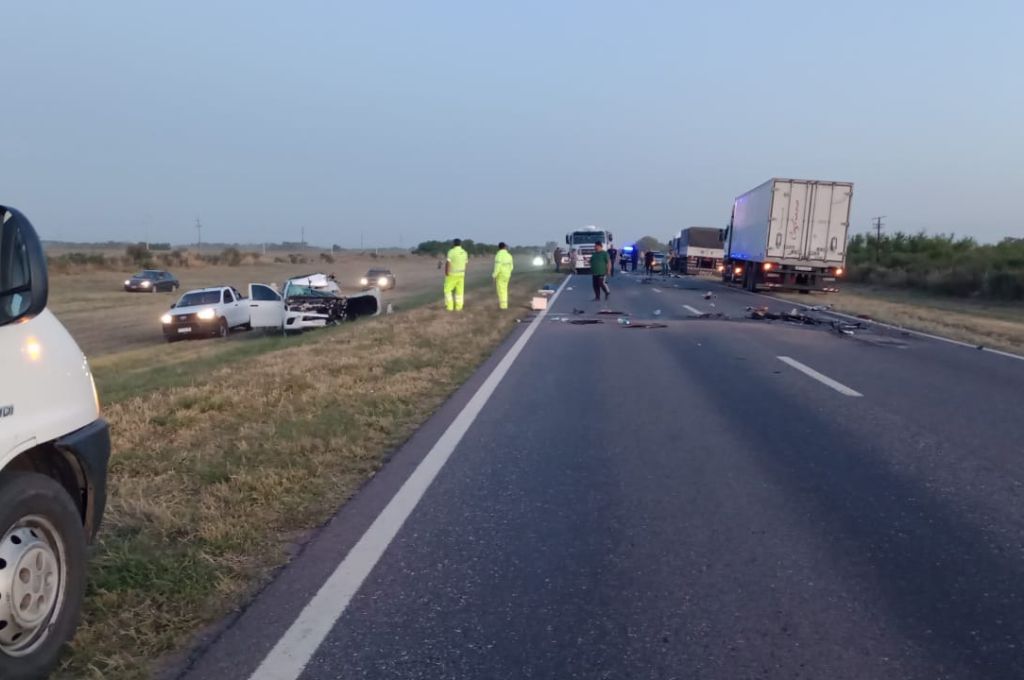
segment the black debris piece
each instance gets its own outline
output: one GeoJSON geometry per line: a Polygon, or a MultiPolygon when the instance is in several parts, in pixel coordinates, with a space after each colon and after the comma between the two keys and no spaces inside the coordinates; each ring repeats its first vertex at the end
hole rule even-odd
{"type": "Polygon", "coordinates": [[[605,323],[601,320],[597,319],[574,319],[569,321],[570,324],[575,325],[595,325],[605,323]]]}

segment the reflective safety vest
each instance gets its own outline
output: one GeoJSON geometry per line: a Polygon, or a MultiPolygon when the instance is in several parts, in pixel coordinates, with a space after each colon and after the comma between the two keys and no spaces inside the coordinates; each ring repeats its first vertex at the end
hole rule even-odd
{"type": "Polygon", "coordinates": [[[455,246],[447,252],[447,260],[450,264],[448,273],[451,275],[465,274],[467,267],[469,257],[467,252],[460,246],[455,246]]]}
{"type": "Polygon", "coordinates": [[[506,278],[510,277],[514,267],[514,262],[513,257],[507,249],[499,249],[495,256],[494,270],[492,276],[496,278],[500,276],[506,278]]]}

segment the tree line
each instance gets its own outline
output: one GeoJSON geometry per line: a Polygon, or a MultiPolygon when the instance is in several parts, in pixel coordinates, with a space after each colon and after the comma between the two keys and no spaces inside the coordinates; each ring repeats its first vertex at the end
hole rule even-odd
{"type": "Polygon", "coordinates": [[[878,238],[872,234],[857,234],[850,239],[847,250],[848,280],[893,287],[907,287],[944,295],[1010,301],[1024,300],[1024,238],[1006,238],[996,244],[979,244],[973,238],[942,234],[935,235],[895,232],[878,238]]]}
{"type": "MultiPolygon", "coordinates": [[[[420,243],[412,252],[419,255],[429,255],[438,257],[445,255],[452,246],[452,241],[428,240],[420,243]]],[[[479,243],[471,239],[462,239],[462,246],[470,256],[478,256],[493,255],[498,249],[497,244],[479,243]]],[[[532,254],[542,252],[542,248],[538,246],[509,246],[509,251],[513,254],[532,254]]]]}

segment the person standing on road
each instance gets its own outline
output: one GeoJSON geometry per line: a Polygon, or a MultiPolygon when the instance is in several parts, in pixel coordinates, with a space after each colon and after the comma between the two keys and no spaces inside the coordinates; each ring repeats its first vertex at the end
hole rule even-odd
{"type": "Polygon", "coordinates": [[[610,265],[609,276],[614,277],[617,255],[618,257],[618,250],[614,246],[610,246],[608,250],[608,254],[610,259],[610,265]]]}
{"type": "Polygon", "coordinates": [[[604,299],[607,300],[610,293],[606,278],[610,272],[611,264],[610,258],[602,243],[596,243],[590,262],[593,288],[595,296],[595,301],[601,301],[601,292],[604,291],[604,299]]]}
{"type": "Polygon", "coordinates": [[[637,272],[638,263],[639,249],[634,245],[631,255],[631,272],[637,272]]]}
{"type": "Polygon", "coordinates": [[[507,244],[501,241],[498,246],[498,250],[495,255],[494,269],[492,275],[496,285],[496,289],[499,303],[499,309],[503,310],[508,309],[508,289],[509,283],[514,266],[513,258],[507,248],[507,244]]]}
{"type": "Polygon", "coordinates": [[[453,247],[448,251],[444,268],[445,277],[444,282],[444,294],[446,309],[450,311],[462,311],[464,304],[465,276],[469,258],[468,253],[461,247],[461,239],[455,238],[453,242],[453,247]]]}
{"type": "Polygon", "coordinates": [[[644,254],[645,277],[650,277],[653,275],[654,255],[653,251],[648,250],[644,254]]]}
{"type": "Polygon", "coordinates": [[[554,251],[555,269],[556,273],[560,273],[560,268],[562,256],[562,250],[560,247],[556,247],[554,251]]]}

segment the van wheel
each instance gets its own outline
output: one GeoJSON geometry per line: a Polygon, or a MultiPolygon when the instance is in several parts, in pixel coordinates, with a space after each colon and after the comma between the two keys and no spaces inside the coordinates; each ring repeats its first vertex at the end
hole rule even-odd
{"type": "Polygon", "coordinates": [[[23,680],[45,677],[56,663],[62,646],[72,637],[76,628],[84,594],[86,563],[86,542],[80,514],[65,489],[51,478],[35,473],[0,473],[0,676],[6,680],[23,680]]]}

